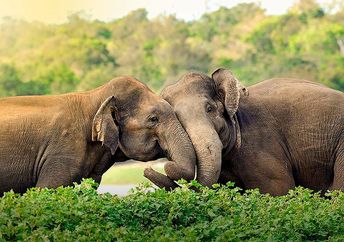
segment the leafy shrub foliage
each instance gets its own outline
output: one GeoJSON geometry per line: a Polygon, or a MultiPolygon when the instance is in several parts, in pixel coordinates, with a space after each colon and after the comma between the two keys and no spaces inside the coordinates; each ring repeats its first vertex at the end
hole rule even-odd
{"type": "Polygon", "coordinates": [[[290,191],[288,195],[280,197],[275,197],[260,194],[258,190],[251,190],[244,193],[230,183],[225,186],[217,185],[214,189],[200,188],[202,192],[194,192],[188,188],[192,185],[200,186],[196,183],[183,184],[182,188],[169,192],[159,189],[154,190],[148,185],[141,185],[124,198],[107,194],[99,195],[96,190],[97,184],[90,180],[86,180],[80,185],[55,189],[40,189],[34,188],[23,195],[8,192],[0,201],[0,240],[11,240],[42,241],[48,240],[65,241],[212,241],[286,241],[323,240],[344,241],[344,192],[332,192],[323,197],[307,189],[300,188],[290,191]]]}

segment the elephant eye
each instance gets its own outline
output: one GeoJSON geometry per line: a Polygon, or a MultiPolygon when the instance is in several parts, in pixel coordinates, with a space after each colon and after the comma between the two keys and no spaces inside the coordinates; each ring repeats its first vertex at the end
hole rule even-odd
{"type": "Polygon", "coordinates": [[[208,113],[212,112],[213,111],[213,107],[209,105],[208,104],[206,109],[208,113]]]}
{"type": "Polygon", "coordinates": [[[157,123],[159,121],[157,116],[151,116],[150,118],[149,116],[149,121],[152,123],[157,123]]]}

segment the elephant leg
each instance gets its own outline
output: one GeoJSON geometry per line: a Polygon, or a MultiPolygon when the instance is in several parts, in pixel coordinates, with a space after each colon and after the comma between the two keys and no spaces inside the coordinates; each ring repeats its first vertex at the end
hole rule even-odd
{"type": "Polygon", "coordinates": [[[332,190],[340,190],[344,191],[344,146],[343,144],[341,151],[337,154],[339,154],[336,159],[334,165],[334,175],[333,182],[329,189],[332,190]]]}
{"type": "Polygon", "coordinates": [[[294,180],[289,177],[290,176],[284,176],[286,177],[277,178],[267,178],[264,182],[263,181],[259,187],[260,191],[263,193],[268,193],[273,196],[279,196],[286,195],[291,188],[292,190],[295,186],[294,180]]]}
{"type": "Polygon", "coordinates": [[[39,175],[37,180],[36,187],[45,188],[43,187],[52,188],[56,188],[60,186],[66,186],[71,185],[75,182],[80,182],[81,178],[80,171],[72,166],[73,161],[69,160],[62,160],[56,159],[56,161],[46,160],[42,168],[39,175]]]}
{"type": "Polygon", "coordinates": [[[220,176],[218,182],[220,184],[225,184],[229,182],[234,182],[235,186],[242,188],[243,188],[243,185],[241,180],[235,175],[230,171],[232,170],[231,168],[223,167],[221,171],[220,176]]]}
{"type": "Polygon", "coordinates": [[[88,178],[92,178],[94,180],[99,184],[100,184],[102,177],[102,176],[114,163],[111,159],[111,153],[108,153],[104,155],[99,162],[98,161],[89,175],[88,178]]]}
{"type": "MultiPolygon", "coordinates": [[[[268,193],[274,196],[278,196],[287,194],[289,190],[295,188],[295,183],[291,168],[284,160],[273,157],[266,154],[262,154],[261,156],[256,157],[256,160],[248,163],[244,170],[243,175],[241,178],[245,189],[259,188],[260,192],[264,193],[268,193]]],[[[254,159],[251,156],[248,161],[254,159]]]]}

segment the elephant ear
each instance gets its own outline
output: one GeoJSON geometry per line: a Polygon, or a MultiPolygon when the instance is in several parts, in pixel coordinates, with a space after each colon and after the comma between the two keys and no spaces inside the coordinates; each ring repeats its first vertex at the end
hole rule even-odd
{"type": "Polygon", "coordinates": [[[93,120],[92,131],[92,141],[100,141],[104,145],[110,149],[112,154],[114,154],[118,146],[119,142],[119,133],[118,128],[113,119],[112,114],[113,112],[117,112],[116,104],[116,100],[114,96],[111,96],[104,101],[101,105],[96,114],[93,120]]]}
{"type": "Polygon", "coordinates": [[[236,113],[238,109],[241,92],[243,92],[245,96],[248,96],[248,90],[243,86],[240,83],[232,73],[232,72],[226,69],[220,68],[213,72],[212,77],[215,83],[215,88],[220,99],[224,105],[227,112],[234,127],[236,127],[236,132],[237,136],[236,142],[236,146],[238,149],[241,145],[241,134],[239,124],[237,118],[236,113]]]}
{"type": "Polygon", "coordinates": [[[235,77],[232,73],[232,72],[226,69],[220,68],[213,72],[212,77],[215,83],[216,89],[225,106],[227,113],[232,117],[233,117],[237,110],[239,105],[240,93],[241,90],[244,94],[244,95],[248,95],[248,90],[243,86],[240,83],[235,77]]]}

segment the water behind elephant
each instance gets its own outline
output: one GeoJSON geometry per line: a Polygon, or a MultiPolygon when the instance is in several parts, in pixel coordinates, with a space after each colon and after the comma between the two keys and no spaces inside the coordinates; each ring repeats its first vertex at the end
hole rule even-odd
{"type": "Polygon", "coordinates": [[[99,194],[109,193],[113,195],[117,195],[122,196],[128,195],[129,191],[133,188],[137,187],[140,183],[149,181],[142,176],[144,169],[148,167],[152,167],[156,170],[163,172],[165,163],[168,161],[165,158],[157,160],[144,163],[137,161],[133,160],[123,163],[115,163],[103,176],[102,181],[98,189],[99,194]]]}
{"type": "Polygon", "coordinates": [[[124,196],[128,194],[130,190],[131,189],[137,186],[139,184],[128,184],[124,185],[100,185],[97,191],[98,191],[99,194],[109,193],[113,195],[115,195],[124,196]]]}

